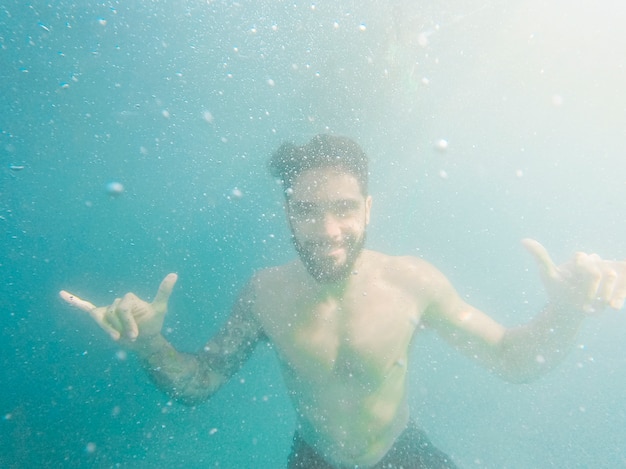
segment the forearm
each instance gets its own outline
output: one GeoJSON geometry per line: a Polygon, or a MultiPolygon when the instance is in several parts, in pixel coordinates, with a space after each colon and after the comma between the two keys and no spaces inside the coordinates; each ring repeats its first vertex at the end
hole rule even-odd
{"type": "Polygon", "coordinates": [[[562,361],[573,347],[577,333],[584,318],[584,314],[564,306],[549,304],[543,312],[526,325],[508,329],[505,334],[500,345],[500,371],[505,379],[516,382],[527,382],[552,369],[562,361]]]}
{"type": "Polygon", "coordinates": [[[135,349],[143,366],[156,386],[174,399],[188,405],[195,405],[205,400],[217,390],[223,381],[218,373],[211,371],[208,365],[200,360],[198,355],[183,353],[176,350],[161,334],[137,344],[135,349]]]}

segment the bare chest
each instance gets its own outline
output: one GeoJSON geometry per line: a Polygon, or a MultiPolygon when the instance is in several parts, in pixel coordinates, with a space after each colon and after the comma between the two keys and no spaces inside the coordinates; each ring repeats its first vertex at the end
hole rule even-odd
{"type": "Polygon", "coordinates": [[[265,314],[262,321],[266,333],[273,343],[284,365],[299,377],[314,381],[340,378],[357,380],[375,386],[399,366],[405,367],[407,352],[420,318],[420,308],[413,299],[394,288],[387,288],[370,284],[367,288],[353,288],[341,298],[327,297],[323,298],[312,295],[287,295],[281,299],[275,298],[273,304],[274,310],[265,314]]]}

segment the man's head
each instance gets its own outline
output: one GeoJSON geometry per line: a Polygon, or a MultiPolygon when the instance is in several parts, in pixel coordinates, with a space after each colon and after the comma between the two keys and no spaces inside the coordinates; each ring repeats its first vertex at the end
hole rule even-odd
{"type": "Polygon", "coordinates": [[[365,230],[369,221],[371,197],[367,195],[367,157],[358,145],[348,138],[325,135],[318,135],[305,145],[300,147],[289,144],[282,145],[270,160],[270,168],[273,175],[281,179],[285,190],[286,210],[294,244],[301,259],[310,274],[320,283],[334,283],[345,279],[351,272],[365,242],[365,230]]]}

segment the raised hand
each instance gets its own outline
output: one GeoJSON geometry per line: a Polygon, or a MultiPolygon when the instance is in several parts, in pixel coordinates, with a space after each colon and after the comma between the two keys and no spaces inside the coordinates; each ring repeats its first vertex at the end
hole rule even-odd
{"type": "Polygon", "coordinates": [[[546,249],[538,242],[532,239],[525,239],[521,242],[533,256],[539,267],[544,285],[551,302],[555,304],[573,308],[589,314],[600,312],[608,306],[617,310],[623,307],[626,296],[626,262],[604,260],[596,254],[577,253],[572,260],[560,266],[556,266],[550,257],[546,249]]]}
{"type": "Polygon", "coordinates": [[[161,331],[170,295],[177,280],[177,274],[170,273],[162,281],[155,297],[151,303],[142,300],[132,293],[128,293],[122,298],[118,298],[109,306],[97,307],[91,303],[63,290],[59,293],[62,299],[72,306],[90,314],[97,324],[115,340],[125,339],[131,342],[141,339],[146,339],[158,335],[161,331]]]}

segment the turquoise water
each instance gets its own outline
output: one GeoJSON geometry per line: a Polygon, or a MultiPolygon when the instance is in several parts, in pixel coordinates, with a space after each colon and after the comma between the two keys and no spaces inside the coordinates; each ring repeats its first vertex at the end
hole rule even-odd
{"type": "MultiPolygon", "coordinates": [[[[194,351],[218,328],[238,290],[255,269],[284,262],[294,256],[283,219],[279,190],[264,169],[267,157],[284,139],[303,143],[316,133],[330,131],[356,138],[370,155],[374,204],[369,247],[391,253],[420,255],[437,265],[470,301],[509,326],[527,321],[546,301],[532,262],[518,243],[527,235],[541,240],[559,262],[580,249],[611,258],[626,257],[626,178],[625,10],[620,2],[541,1],[483,2],[180,1],[4,3],[0,8],[0,273],[0,360],[0,467],[171,467],[280,468],[288,453],[295,420],[270,349],[262,347],[239,375],[210,402],[193,409],[173,404],[149,383],[132,355],[126,355],[85,316],[62,305],[56,294],[62,287],[101,305],[130,290],[150,299],[163,276],[174,270],[179,276],[166,324],[168,338],[182,350],[194,351]],[[125,189],[118,197],[106,193],[110,182],[119,182],[125,189]]],[[[590,319],[579,335],[578,346],[558,370],[528,386],[503,383],[429,335],[418,341],[414,352],[411,403],[432,440],[463,468],[626,468],[626,406],[623,401],[626,378],[626,322],[622,311],[590,319]]]]}

